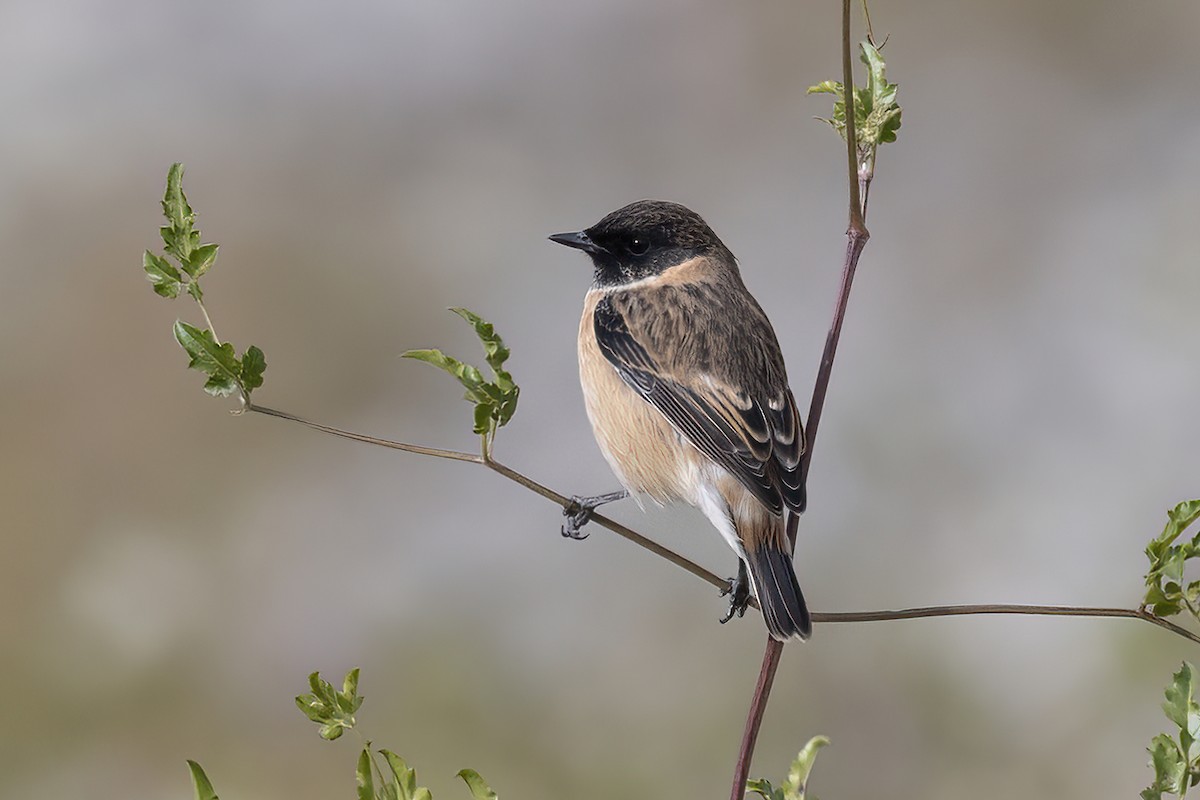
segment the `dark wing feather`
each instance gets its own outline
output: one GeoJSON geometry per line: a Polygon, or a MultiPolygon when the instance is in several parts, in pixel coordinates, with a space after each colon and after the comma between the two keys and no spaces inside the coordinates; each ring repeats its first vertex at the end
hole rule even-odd
{"type": "MultiPolygon", "coordinates": [[[[785,386],[766,399],[732,388],[715,373],[679,374],[670,356],[671,348],[654,340],[654,333],[630,321],[609,295],[598,301],[593,319],[598,346],[625,382],[667,417],[671,424],[698,449],[733,475],[772,512],[780,514],[785,506],[799,512],[805,507],[804,489],[800,474],[800,458],[804,448],[803,432],[791,392],[785,386]]],[[[683,338],[669,326],[658,334],[683,338]]],[[[769,342],[779,351],[772,332],[769,342]]]]}

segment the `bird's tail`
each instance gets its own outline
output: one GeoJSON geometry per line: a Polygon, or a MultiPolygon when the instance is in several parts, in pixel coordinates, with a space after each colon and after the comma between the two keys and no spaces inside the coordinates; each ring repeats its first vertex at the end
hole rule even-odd
{"type": "Polygon", "coordinates": [[[745,535],[751,531],[739,532],[745,549],[746,559],[754,591],[761,607],[765,623],[772,638],[783,641],[793,638],[807,639],[811,633],[811,618],[795,573],[788,540],[781,520],[773,517],[774,529],[768,534],[754,530],[758,535],[745,535]]]}

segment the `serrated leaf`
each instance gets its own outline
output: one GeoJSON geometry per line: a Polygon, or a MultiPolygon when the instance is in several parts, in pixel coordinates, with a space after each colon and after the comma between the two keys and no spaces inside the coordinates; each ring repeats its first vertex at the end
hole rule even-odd
{"type": "Polygon", "coordinates": [[[499,335],[495,333],[494,325],[468,309],[456,307],[450,310],[471,324],[484,347],[486,360],[489,366],[499,375],[503,370],[503,365],[510,356],[510,352],[499,335]]]}
{"type": "Polygon", "coordinates": [[[189,759],[187,762],[191,775],[194,792],[194,800],[219,800],[218,796],[203,769],[197,762],[189,759]]]}
{"type": "Polygon", "coordinates": [[[484,348],[486,361],[493,375],[493,381],[486,380],[478,368],[435,349],[406,350],[401,356],[423,361],[439,368],[456,378],[465,389],[464,399],[473,404],[473,432],[486,436],[509,422],[515,413],[519,396],[519,388],[502,366],[511,354],[491,323],[466,308],[451,308],[453,312],[472,325],[484,348]]]}
{"type": "Polygon", "coordinates": [[[1179,671],[1173,675],[1172,683],[1165,691],[1166,702],[1162,706],[1166,716],[1184,732],[1194,738],[1200,734],[1200,705],[1196,703],[1195,695],[1200,679],[1193,664],[1185,661],[1179,671]]]}
{"type": "Polygon", "coordinates": [[[183,165],[175,162],[169,169],[166,190],[162,203],[163,212],[169,224],[160,229],[166,252],[176,257],[186,268],[194,248],[199,245],[200,233],[194,229],[195,216],[182,189],[183,165]]]}
{"type": "Polygon", "coordinates": [[[1163,733],[1155,736],[1149,749],[1151,757],[1151,764],[1155,772],[1155,778],[1150,788],[1162,792],[1178,794],[1187,773],[1187,764],[1176,743],[1163,733]]]}
{"type": "Polygon", "coordinates": [[[248,393],[254,389],[259,388],[263,383],[263,375],[267,366],[264,353],[257,346],[251,345],[244,353],[241,360],[241,385],[248,393]]]}
{"type": "Polygon", "coordinates": [[[1151,607],[1157,616],[1169,616],[1180,612],[1185,604],[1182,586],[1188,561],[1200,552],[1200,529],[1190,540],[1177,545],[1176,541],[1200,516],[1200,499],[1180,503],[1168,512],[1168,521],[1161,534],[1146,545],[1145,552],[1150,563],[1145,579],[1147,590],[1142,604],[1151,607]]]}
{"type": "MultiPolygon", "coordinates": [[[[867,67],[867,84],[862,87],[853,87],[851,93],[853,101],[857,144],[860,159],[873,160],[875,148],[881,144],[896,141],[902,118],[900,106],[896,102],[898,85],[886,81],[886,65],[879,53],[868,41],[860,44],[860,58],[867,67]]],[[[846,135],[846,111],[845,88],[841,82],[828,80],[807,88],[807,94],[832,94],[835,98],[832,118],[816,117],[832,126],[844,139],[846,135]]]]}
{"type": "Polygon", "coordinates": [[[143,266],[147,278],[153,285],[153,291],[161,296],[171,299],[176,298],[182,289],[182,276],[178,270],[165,259],[147,250],[144,254],[143,266]]]}
{"type": "Polygon", "coordinates": [[[217,396],[227,396],[239,390],[238,382],[241,372],[241,367],[231,344],[225,343],[218,345],[211,331],[199,329],[186,323],[177,320],[174,326],[175,338],[191,358],[188,367],[202,372],[209,376],[204,386],[204,391],[217,396]]]}
{"type": "Polygon", "coordinates": [[[369,749],[364,747],[357,761],[356,775],[357,800],[375,800],[375,796],[369,749]]]}
{"type": "Polygon", "coordinates": [[[462,769],[457,774],[467,785],[472,795],[475,800],[497,800],[497,795],[476,771],[469,769],[462,769]]]}
{"type": "Polygon", "coordinates": [[[183,268],[193,279],[198,279],[210,269],[216,258],[219,245],[212,243],[197,246],[192,252],[183,268]]]}

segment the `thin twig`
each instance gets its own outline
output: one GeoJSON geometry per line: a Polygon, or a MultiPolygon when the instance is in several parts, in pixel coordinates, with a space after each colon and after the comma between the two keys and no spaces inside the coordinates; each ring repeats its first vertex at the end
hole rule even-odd
{"type": "Polygon", "coordinates": [[[1200,636],[1145,609],[1007,604],[979,604],[920,607],[890,611],[812,613],[813,622],[834,623],[886,621],[938,617],[991,614],[1004,614],[1050,616],[1070,616],[1094,618],[1125,618],[1143,620],[1199,644],[1200,636]]]}
{"type": "MultiPolygon", "coordinates": [[[[895,610],[852,612],[812,612],[812,620],[817,623],[865,622],[976,614],[1010,614],[1093,617],[1114,617],[1142,619],[1200,644],[1200,636],[1143,609],[1005,604],[977,604],[973,605],[944,605],[895,610]]],[[[428,447],[370,436],[314,422],[292,414],[263,406],[251,405],[248,410],[294,422],[319,431],[340,437],[406,452],[485,466],[491,470],[565,509],[572,504],[571,498],[561,494],[496,460],[465,452],[428,447]]],[[[599,514],[594,514],[590,521],[610,530],[675,564],[717,588],[727,588],[728,581],[620,523],[599,514]]]]}
{"type": "MultiPolygon", "coordinates": [[[[490,457],[458,451],[435,448],[389,440],[357,433],[310,421],[289,413],[257,405],[248,405],[248,410],[291,421],[319,431],[340,437],[421,455],[481,465],[566,509],[572,502],[570,498],[558,493],[510,467],[490,457]]],[[[599,514],[593,514],[590,521],[611,531],[678,566],[718,588],[727,588],[730,581],[721,578],[699,565],[618,522],[599,514]]],[[[757,602],[752,599],[750,604],[757,608],[757,602]]]]}
{"type": "MultiPolygon", "coordinates": [[[[1009,614],[1131,618],[1144,620],[1200,644],[1200,636],[1143,609],[999,604],[978,605],[945,605],[896,610],[853,612],[813,612],[812,618],[815,623],[865,622],[976,614],[1009,614]]],[[[250,405],[247,410],[298,423],[315,430],[343,438],[416,454],[485,466],[491,470],[565,509],[571,505],[571,499],[543,485],[520,472],[496,460],[465,452],[428,447],[370,436],[314,422],[292,414],[263,406],[250,405]]],[[[590,520],[661,557],[718,588],[727,588],[728,581],[624,525],[602,515],[594,514],[590,520]]],[[[757,601],[751,598],[751,604],[757,607],[757,601]]]]}
{"type": "Polygon", "coordinates": [[[433,457],[479,464],[484,464],[484,459],[480,455],[463,452],[422,446],[383,439],[340,429],[307,420],[289,413],[257,405],[250,404],[246,410],[259,413],[295,422],[310,428],[337,436],[402,451],[433,457]]]}

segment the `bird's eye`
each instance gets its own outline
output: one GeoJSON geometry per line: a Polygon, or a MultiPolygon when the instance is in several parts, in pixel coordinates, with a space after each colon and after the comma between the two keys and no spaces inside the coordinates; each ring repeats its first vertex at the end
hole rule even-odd
{"type": "Polygon", "coordinates": [[[635,237],[629,240],[628,246],[629,252],[634,255],[643,255],[649,250],[649,240],[643,237],[635,237]]]}

